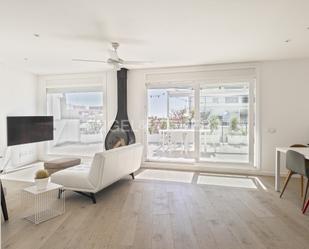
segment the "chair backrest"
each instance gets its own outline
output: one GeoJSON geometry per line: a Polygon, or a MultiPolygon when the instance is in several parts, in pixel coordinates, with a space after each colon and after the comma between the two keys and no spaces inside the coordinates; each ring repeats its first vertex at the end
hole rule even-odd
{"type": "Polygon", "coordinates": [[[108,185],[129,174],[134,172],[140,168],[142,158],[143,146],[137,143],[135,144],[121,147],[98,153],[96,153],[92,162],[88,178],[92,185],[98,190],[108,185]]]}
{"type": "Polygon", "coordinates": [[[291,170],[292,172],[297,173],[301,175],[309,177],[309,161],[305,159],[304,155],[303,155],[300,153],[292,150],[288,150],[286,156],[286,165],[287,169],[291,170]]]}

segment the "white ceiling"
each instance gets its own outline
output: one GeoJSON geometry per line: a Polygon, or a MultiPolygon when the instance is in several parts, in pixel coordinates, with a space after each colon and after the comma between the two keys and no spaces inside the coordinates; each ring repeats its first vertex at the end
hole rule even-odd
{"type": "Polygon", "coordinates": [[[111,1],[99,0],[0,0],[0,61],[38,74],[99,71],[107,67],[103,64],[76,62],[72,62],[71,58],[78,58],[106,60],[109,55],[106,50],[110,47],[109,41],[120,41],[119,55],[125,59],[154,61],[151,67],[222,63],[297,58],[309,57],[309,0],[129,0],[125,1],[115,0],[111,1]],[[40,38],[34,37],[35,33],[39,34],[40,38]]]}

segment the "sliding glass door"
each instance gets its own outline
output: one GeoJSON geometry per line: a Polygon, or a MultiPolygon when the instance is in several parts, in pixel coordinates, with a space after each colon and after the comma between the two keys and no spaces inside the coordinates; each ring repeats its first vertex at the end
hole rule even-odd
{"type": "Polygon", "coordinates": [[[200,88],[200,161],[239,162],[249,163],[249,131],[251,130],[250,121],[249,83],[229,83],[225,84],[203,84],[200,88]]]}
{"type": "Polygon", "coordinates": [[[171,87],[167,88],[158,88],[148,89],[148,93],[147,140],[148,146],[147,155],[149,160],[180,161],[193,161],[195,157],[194,132],[195,121],[194,112],[194,91],[192,87],[171,87]]]}
{"type": "Polygon", "coordinates": [[[181,87],[169,86],[171,87],[149,87],[147,91],[148,106],[147,115],[147,158],[149,161],[192,162],[206,162],[242,163],[249,165],[253,165],[254,158],[255,106],[254,85],[253,80],[239,82],[207,82],[191,83],[181,87]]]}

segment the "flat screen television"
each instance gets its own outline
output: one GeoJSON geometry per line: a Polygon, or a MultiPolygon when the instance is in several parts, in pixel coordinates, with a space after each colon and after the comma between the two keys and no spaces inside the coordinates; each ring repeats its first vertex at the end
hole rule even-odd
{"type": "Polygon", "coordinates": [[[31,143],[45,141],[53,140],[53,116],[8,116],[7,119],[7,145],[10,146],[31,143]]]}

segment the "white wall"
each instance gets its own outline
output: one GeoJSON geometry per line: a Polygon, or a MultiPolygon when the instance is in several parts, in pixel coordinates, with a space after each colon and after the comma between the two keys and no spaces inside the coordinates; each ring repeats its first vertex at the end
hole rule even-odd
{"type": "Polygon", "coordinates": [[[107,127],[106,131],[107,133],[115,120],[117,112],[117,75],[116,71],[110,71],[106,72],[106,92],[107,114],[107,127]]]}
{"type": "Polygon", "coordinates": [[[260,75],[261,89],[261,132],[262,136],[261,165],[263,171],[270,172],[274,172],[275,156],[274,148],[278,146],[288,146],[296,143],[309,144],[309,59],[303,59],[301,60],[293,60],[266,62],[261,63],[260,75]],[[268,131],[273,128],[277,131],[274,134],[268,131]]]}
{"type": "MultiPolygon", "coordinates": [[[[0,155],[3,155],[5,149],[7,144],[6,121],[6,116],[19,115],[36,115],[37,99],[37,81],[36,76],[4,65],[0,63],[0,155]]],[[[12,167],[14,167],[33,162],[37,159],[36,144],[28,144],[30,145],[12,146],[12,167]]]]}
{"type": "MultiPolygon", "coordinates": [[[[259,75],[260,99],[260,115],[261,151],[260,172],[266,174],[273,174],[274,170],[275,156],[275,146],[287,146],[296,143],[309,143],[309,59],[302,60],[298,60],[276,61],[257,63],[259,75]],[[277,131],[274,134],[268,131],[273,128],[277,131]]],[[[164,69],[140,70],[130,70],[128,76],[128,114],[138,142],[143,142],[144,132],[143,124],[145,119],[146,93],[145,78],[148,73],[183,72],[190,70],[210,70],[217,66],[198,66],[196,67],[183,67],[164,69]]],[[[233,67],[233,65],[237,65],[246,66],[246,64],[232,64],[219,66],[225,68],[233,67]]]]}

